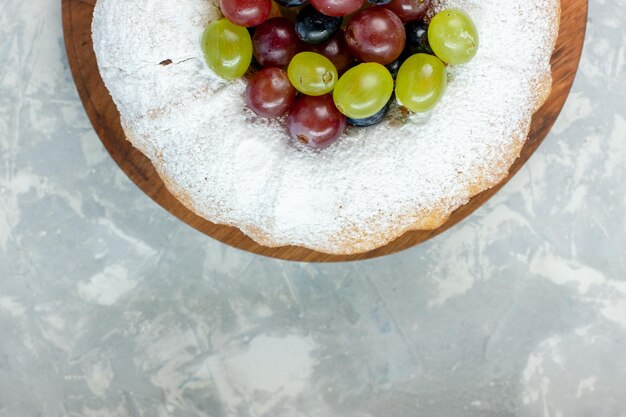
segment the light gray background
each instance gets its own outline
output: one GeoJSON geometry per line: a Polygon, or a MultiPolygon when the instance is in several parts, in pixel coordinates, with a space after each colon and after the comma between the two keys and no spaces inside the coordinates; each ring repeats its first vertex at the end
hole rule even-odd
{"type": "Polygon", "coordinates": [[[505,189],[459,227],[423,245],[384,259],[340,265],[297,264],[267,259],[232,249],[203,236],[166,213],[136,188],[109,158],[92,129],[77,96],[64,52],[59,0],[0,0],[0,405],[0,417],[118,416],[427,417],[626,416],[626,0],[590,0],[590,16],[586,47],[576,84],[560,119],[543,146],[505,189]]]}

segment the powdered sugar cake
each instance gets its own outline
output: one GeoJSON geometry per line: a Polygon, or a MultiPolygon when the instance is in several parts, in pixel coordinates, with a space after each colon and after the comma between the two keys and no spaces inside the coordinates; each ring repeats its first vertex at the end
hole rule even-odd
{"type": "Polygon", "coordinates": [[[457,7],[467,12],[475,21],[481,38],[481,48],[472,63],[450,69],[449,89],[427,122],[404,121],[397,111],[382,124],[364,129],[353,128],[333,146],[322,151],[312,151],[290,141],[282,120],[271,121],[255,117],[246,107],[244,99],[245,80],[226,82],[215,75],[205,64],[199,40],[207,23],[220,17],[217,0],[98,0],[93,19],[94,47],[102,77],[119,110],[127,139],[149,157],[170,189],[187,207],[213,222],[236,226],[260,243],[270,246],[297,245],[332,254],[349,254],[367,251],[385,244],[411,229],[433,229],[443,224],[451,212],[474,195],[497,184],[505,175],[526,141],[532,114],[543,102],[550,90],[550,59],[558,31],[560,0],[443,0],[437,8],[457,7]]]}

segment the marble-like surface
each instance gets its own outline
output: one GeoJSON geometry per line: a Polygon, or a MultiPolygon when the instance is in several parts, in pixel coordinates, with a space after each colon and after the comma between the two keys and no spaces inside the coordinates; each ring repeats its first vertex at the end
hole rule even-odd
{"type": "Polygon", "coordinates": [[[359,263],[332,265],[297,264],[263,258],[226,247],[194,231],[165,212],[139,191],[108,157],[88,122],[74,88],[63,47],[59,0],[0,0],[0,401],[0,417],[140,416],[283,417],[473,417],[614,417],[626,414],[626,0],[590,0],[589,30],[580,72],[571,96],[552,134],[518,176],[499,194],[464,223],[439,238],[395,256],[359,263]]]}

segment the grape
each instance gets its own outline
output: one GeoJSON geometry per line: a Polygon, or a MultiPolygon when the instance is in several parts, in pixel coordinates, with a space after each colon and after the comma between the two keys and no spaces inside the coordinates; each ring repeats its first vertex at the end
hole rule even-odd
{"type": "Polygon", "coordinates": [[[286,113],[293,104],[297,93],[295,89],[290,83],[286,73],[282,70],[277,68],[265,68],[254,75],[251,79],[246,89],[246,100],[249,108],[258,115],[263,117],[272,118],[278,117],[286,113]]]}
{"type": "Polygon", "coordinates": [[[294,57],[288,67],[288,76],[293,86],[299,91],[304,94],[312,96],[320,96],[329,93],[334,87],[338,78],[337,70],[330,60],[319,54],[311,52],[301,52],[294,57]]]}
{"type": "Polygon", "coordinates": [[[307,0],[274,0],[280,5],[286,7],[296,7],[301,6],[305,4],[307,0]]]}
{"type": "Polygon", "coordinates": [[[368,0],[369,2],[370,3],[376,5],[384,5],[389,3],[393,0],[368,0]]]}
{"type": "Polygon", "coordinates": [[[428,38],[433,51],[441,60],[449,64],[456,65],[468,63],[476,54],[479,46],[479,39],[476,27],[470,18],[464,12],[454,9],[449,9],[441,12],[434,16],[430,24],[428,31],[428,38]]]}
{"type": "Polygon", "coordinates": [[[403,106],[414,112],[425,112],[430,110],[438,103],[445,91],[447,84],[447,75],[445,66],[441,60],[433,55],[423,54],[415,54],[407,59],[401,67],[398,73],[396,81],[396,95],[398,103],[403,106]]]}
{"type": "Polygon", "coordinates": [[[308,43],[315,44],[319,44],[328,41],[331,37],[335,35],[340,28],[343,19],[340,17],[327,16],[321,13],[312,6],[308,5],[299,11],[296,20],[296,31],[301,40],[308,43]]]}
{"type": "Polygon", "coordinates": [[[380,111],[373,115],[367,118],[359,119],[354,119],[347,117],[346,122],[354,126],[361,127],[366,127],[374,125],[379,123],[383,120],[387,113],[391,104],[391,99],[380,111]]]}
{"type": "Polygon", "coordinates": [[[402,57],[385,66],[389,71],[393,79],[395,80],[397,76],[399,70],[401,66],[404,61],[403,61],[402,57]]]}
{"type": "Polygon", "coordinates": [[[297,51],[298,45],[300,41],[297,36],[295,31],[293,22],[288,19],[279,17],[270,19],[266,21],[257,27],[252,39],[254,56],[260,65],[266,67],[283,67],[287,66],[297,51]]]}
{"type": "Polygon", "coordinates": [[[290,111],[287,122],[288,129],[292,137],[308,147],[315,148],[322,148],[328,146],[336,141],[341,135],[345,129],[346,123],[345,116],[338,111],[335,106],[331,95],[316,96],[318,97],[304,96],[299,96],[290,111]]]}
{"type": "Polygon", "coordinates": [[[349,14],[353,13],[357,11],[362,7],[364,0],[310,0],[311,5],[312,5],[319,11],[324,14],[328,16],[345,16],[349,14]]]}
{"type": "Polygon", "coordinates": [[[333,93],[334,101],[339,111],[348,117],[354,119],[362,119],[370,117],[379,112],[386,104],[389,100],[394,90],[394,82],[392,77],[387,68],[380,64],[376,63],[364,63],[350,69],[339,79],[333,93]]]}
{"type": "Polygon", "coordinates": [[[240,26],[255,26],[260,24],[266,20],[269,16],[272,9],[271,0],[220,0],[220,8],[224,16],[233,23],[240,26]]]}
{"type": "Polygon", "coordinates": [[[339,74],[343,73],[351,66],[353,59],[344,38],[344,33],[341,29],[335,36],[325,43],[317,45],[312,45],[309,47],[310,51],[318,53],[329,59],[335,66],[339,74]]]}
{"type": "Polygon", "coordinates": [[[423,19],[432,5],[432,0],[392,0],[390,3],[384,6],[385,7],[394,13],[405,23],[423,19]]]}
{"type": "Polygon", "coordinates": [[[355,15],[346,28],[345,35],[346,42],[352,54],[360,60],[364,62],[375,62],[385,65],[390,63],[397,59],[404,49],[406,38],[405,31],[401,21],[395,14],[384,8],[378,7],[372,7],[362,11],[355,15]]]}
{"type": "Polygon", "coordinates": [[[405,27],[407,40],[404,53],[408,56],[418,53],[434,54],[433,53],[428,40],[428,24],[418,21],[409,23],[405,27]]]}
{"type": "Polygon", "coordinates": [[[252,44],[249,32],[244,27],[238,26],[226,19],[223,19],[212,22],[205,30],[202,39],[202,46],[207,64],[215,73],[225,79],[231,80],[242,77],[248,69],[252,59],[252,44]]]}

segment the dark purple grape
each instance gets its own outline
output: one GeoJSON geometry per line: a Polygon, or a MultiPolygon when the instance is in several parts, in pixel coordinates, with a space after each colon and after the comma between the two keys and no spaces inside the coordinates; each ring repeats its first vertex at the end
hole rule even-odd
{"type": "Polygon", "coordinates": [[[308,1],[306,0],[274,0],[280,5],[286,7],[298,7],[303,5],[308,1]]]}
{"type": "Polygon", "coordinates": [[[313,6],[309,5],[300,10],[296,18],[296,23],[295,28],[299,38],[303,41],[312,44],[319,44],[327,41],[339,31],[343,19],[340,17],[327,16],[316,10],[313,6]]]}
{"type": "Polygon", "coordinates": [[[407,57],[414,54],[423,53],[432,55],[434,54],[430,46],[428,39],[428,24],[420,21],[415,21],[405,25],[406,37],[406,45],[404,53],[407,57]]]}
{"type": "Polygon", "coordinates": [[[345,116],[339,112],[334,103],[332,95],[326,95],[318,96],[308,96],[304,95],[297,98],[289,113],[287,123],[289,131],[292,137],[306,146],[313,148],[322,148],[328,146],[336,141],[341,135],[345,129],[346,123],[345,116]]]}
{"type": "Polygon", "coordinates": [[[260,65],[266,67],[286,67],[298,50],[298,45],[300,42],[295,31],[293,22],[286,18],[278,17],[267,20],[257,27],[252,39],[254,56],[260,65]]]}
{"type": "Polygon", "coordinates": [[[399,70],[404,60],[400,57],[391,63],[387,65],[386,66],[392,76],[393,79],[395,80],[399,70]]]}

